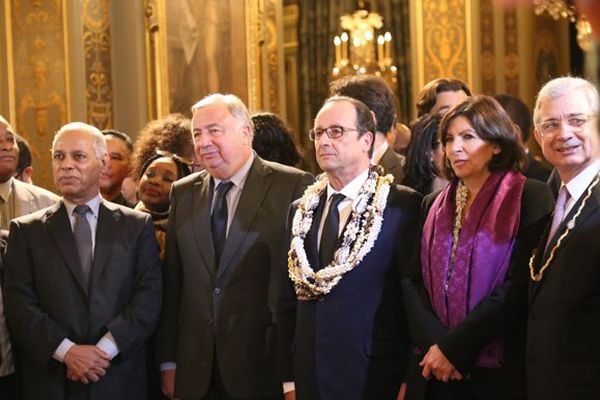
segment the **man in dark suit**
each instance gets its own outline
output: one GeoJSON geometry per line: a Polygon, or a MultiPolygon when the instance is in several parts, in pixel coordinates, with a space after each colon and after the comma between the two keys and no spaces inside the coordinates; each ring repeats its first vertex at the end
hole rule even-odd
{"type": "Polygon", "coordinates": [[[415,242],[421,196],[410,189],[390,183],[379,166],[370,166],[375,127],[370,109],[355,98],[338,96],[328,99],[317,115],[311,137],[315,144],[318,163],[325,173],[292,208],[288,221],[291,240],[288,269],[290,279],[285,280],[287,289],[283,288],[279,316],[283,381],[290,387],[294,382],[297,399],[308,400],[396,399],[408,359],[409,336],[403,304],[400,278],[415,242]]]}
{"type": "Polygon", "coordinates": [[[600,247],[597,240],[600,235],[600,139],[597,125],[599,98],[596,88],[589,82],[579,78],[565,77],[552,80],[543,87],[538,95],[534,112],[535,136],[547,160],[554,165],[562,181],[551,224],[542,236],[538,248],[529,265],[532,279],[530,291],[527,337],[528,398],[533,400],[576,399],[600,399],[600,267],[600,247]]]}
{"type": "Polygon", "coordinates": [[[100,189],[102,197],[111,202],[131,208],[135,207],[123,196],[122,189],[123,180],[131,174],[131,159],[133,151],[133,144],[131,138],[123,132],[112,129],[101,131],[105,136],[107,144],[107,151],[108,155],[107,162],[100,175],[100,189]]]}
{"type": "Polygon", "coordinates": [[[249,113],[240,99],[232,95],[214,94],[203,99],[193,106],[192,128],[196,155],[207,170],[183,179],[173,185],[167,239],[164,272],[165,294],[159,330],[158,351],[163,377],[163,392],[171,397],[194,399],[275,399],[284,397],[277,371],[276,330],[277,320],[275,316],[278,286],[281,281],[281,265],[285,263],[285,221],[289,206],[313,179],[312,175],[293,168],[262,160],[252,150],[253,129],[249,113]]]}
{"type": "Polygon", "coordinates": [[[48,208],[14,220],[11,224],[6,256],[5,275],[5,300],[7,320],[21,354],[23,399],[72,399],[146,399],[144,342],[157,323],[161,297],[161,284],[158,248],[149,216],[102,200],[99,193],[99,175],[106,158],[106,143],[101,131],[82,122],[64,125],[55,135],[52,151],[53,176],[62,201],[48,208]]]}
{"type": "Polygon", "coordinates": [[[527,143],[530,137],[533,123],[530,110],[526,104],[520,98],[507,94],[499,94],[494,96],[512,120],[516,130],[519,142],[527,155],[526,163],[524,167],[523,173],[526,177],[538,180],[543,182],[547,182],[550,176],[552,169],[546,164],[537,160],[529,149],[527,143]]]}
{"type": "Polygon", "coordinates": [[[331,83],[330,88],[331,95],[336,95],[352,97],[364,103],[374,113],[376,128],[374,139],[374,149],[370,160],[374,164],[381,165],[385,172],[392,175],[396,184],[401,184],[405,176],[404,169],[405,157],[395,152],[386,139],[387,134],[391,136],[396,117],[395,107],[396,107],[394,94],[384,79],[371,75],[359,75],[339,79],[331,83]]]}

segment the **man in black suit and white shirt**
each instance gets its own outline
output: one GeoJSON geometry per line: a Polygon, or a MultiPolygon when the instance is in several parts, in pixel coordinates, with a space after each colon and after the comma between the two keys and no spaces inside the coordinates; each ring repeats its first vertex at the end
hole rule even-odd
{"type": "Polygon", "coordinates": [[[249,113],[241,100],[233,95],[213,94],[193,105],[192,131],[196,155],[206,169],[176,182],[172,188],[164,270],[165,294],[158,338],[164,393],[171,397],[191,399],[277,399],[284,395],[277,372],[276,325],[277,291],[286,257],[285,240],[285,223],[288,208],[292,201],[301,196],[305,188],[313,179],[312,175],[290,167],[263,160],[252,151],[253,128],[249,113]]]}
{"type": "Polygon", "coordinates": [[[549,81],[539,92],[534,112],[535,136],[541,147],[545,157],[557,170],[562,182],[554,211],[552,224],[547,228],[529,265],[532,280],[530,292],[527,337],[528,398],[533,400],[584,399],[598,399],[600,395],[600,256],[598,241],[600,233],[600,140],[597,122],[599,107],[599,97],[596,88],[589,82],[580,78],[564,77],[549,81]]]}
{"type": "Polygon", "coordinates": [[[106,158],[106,141],[98,129],[84,123],[70,123],[61,128],[54,137],[52,152],[54,181],[63,200],[44,210],[12,220],[7,247],[5,273],[5,300],[7,321],[21,354],[23,400],[102,399],[146,399],[144,342],[154,328],[158,318],[161,298],[161,283],[158,249],[150,216],[102,200],[99,191],[99,175],[106,158]]]}

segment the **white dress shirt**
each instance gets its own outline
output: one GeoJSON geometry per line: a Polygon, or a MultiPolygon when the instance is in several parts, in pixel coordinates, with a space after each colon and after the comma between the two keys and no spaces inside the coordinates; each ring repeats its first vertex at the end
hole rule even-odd
{"type": "Polygon", "coordinates": [[[573,207],[585,192],[586,190],[600,171],[600,159],[595,161],[574,177],[567,183],[562,185],[566,186],[570,197],[566,204],[564,216],[566,217],[573,207]]]}

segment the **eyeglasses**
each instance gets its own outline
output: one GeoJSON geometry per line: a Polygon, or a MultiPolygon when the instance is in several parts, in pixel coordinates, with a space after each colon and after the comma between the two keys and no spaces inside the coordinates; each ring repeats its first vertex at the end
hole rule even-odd
{"type": "Polygon", "coordinates": [[[311,141],[319,140],[324,133],[331,139],[335,139],[341,137],[345,132],[350,131],[358,131],[358,129],[354,128],[339,126],[334,125],[326,128],[314,128],[309,131],[309,137],[311,141]]]}
{"type": "Polygon", "coordinates": [[[577,114],[564,119],[550,119],[543,122],[538,125],[538,130],[543,137],[552,137],[556,135],[560,132],[560,128],[562,123],[566,123],[573,131],[578,133],[582,131],[584,127],[595,115],[577,114]]]}

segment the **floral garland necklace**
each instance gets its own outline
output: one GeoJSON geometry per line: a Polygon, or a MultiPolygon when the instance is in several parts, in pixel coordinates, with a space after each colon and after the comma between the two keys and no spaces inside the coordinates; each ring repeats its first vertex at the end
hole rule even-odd
{"type": "Polygon", "coordinates": [[[355,268],[372,248],[379,235],[383,221],[383,213],[386,207],[389,190],[394,178],[390,175],[383,176],[383,169],[378,166],[372,166],[365,184],[361,188],[357,198],[354,202],[352,212],[342,235],[342,242],[340,246],[335,252],[332,262],[327,266],[316,271],[309,263],[305,248],[305,239],[313,223],[314,211],[318,206],[321,194],[326,190],[328,181],[325,174],[312,185],[308,187],[300,200],[293,219],[291,245],[288,254],[288,269],[289,277],[293,281],[298,299],[303,300],[311,300],[328,293],[338,284],[343,275],[355,268]]]}

